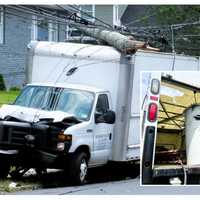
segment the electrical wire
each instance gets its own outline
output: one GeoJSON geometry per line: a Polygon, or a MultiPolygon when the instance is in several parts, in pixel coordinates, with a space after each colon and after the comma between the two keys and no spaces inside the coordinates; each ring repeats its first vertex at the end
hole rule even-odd
{"type": "MultiPolygon", "coordinates": [[[[27,18],[23,16],[16,14],[11,13],[7,11],[5,11],[5,13],[15,16],[19,17],[25,20],[27,20],[27,18]]],[[[40,28],[46,30],[46,28],[48,28],[50,30],[56,30],[58,29],[54,29],[49,27],[42,27],[40,25],[40,28]]],[[[117,39],[113,42],[115,43],[121,40],[122,40],[123,42],[124,38],[120,39],[117,39]]],[[[40,22],[43,20],[33,19],[33,21],[40,22]]],[[[29,24],[29,22],[23,21],[23,23],[25,23],[29,24]]],[[[66,34],[67,31],[63,29],[61,30],[64,31],[66,34]]],[[[60,24],[60,22],[57,22],[57,24],[60,24]]],[[[30,20],[32,19],[30,18],[29,18],[30,20]]]]}
{"type": "MultiPolygon", "coordinates": [[[[137,23],[144,20],[144,18],[139,18],[131,22],[130,22],[123,25],[126,26],[137,23]]],[[[152,14],[147,16],[145,16],[145,20],[156,15],[156,13],[152,14]]]]}
{"type": "MultiPolygon", "coordinates": [[[[31,23],[27,21],[28,18],[15,13],[11,12],[7,10],[8,11],[3,11],[7,14],[11,16],[15,16],[20,18],[24,20],[23,22],[21,19],[21,22],[29,24],[31,23]]],[[[182,47],[184,48],[180,47],[176,47],[177,50],[186,50],[197,51],[200,49],[198,48],[190,48],[182,47]]],[[[54,22],[54,24],[61,25],[69,25],[68,22],[63,23],[59,22],[55,21],[57,22],[54,22]]],[[[58,29],[55,28],[46,27],[44,27],[40,26],[41,29],[45,29],[46,31],[46,28],[48,28],[50,30],[58,30],[58,29]]],[[[30,20],[35,21],[40,23],[42,20],[43,19],[39,20],[41,19],[35,19],[29,18],[30,20]]],[[[65,29],[61,29],[63,28],[59,27],[60,32],[61,31],[65,32],[63,33],[67,33],[69,32],[65,29]]],[[[147,36],[149,39],[148,35],[147,36]]]]}
{"type": "MultiPolygon", "coordinates": [[[[39,16],[45,17],[52,20],[52,19],[54,20],[54,24],[65,25],[69,25],[73,27],[73,23],[76,24],[77,24],[81,25],[77,22],[69,22],[71,19],[66,18],[64,19],[60,17],[56,17],[48,14],[48,15],[40,13],[29,8],[28,13],[31,14],[29,13],[39,16]],[[68,20],[70,20],[69,21],[65,21],[68,20]]],[[[176,27],[181,28],[184,26],[193,25],[199,24],[199,21],[190,23],[175,24],[174,23],[173,28],[176,29],[176,27]]],[[[139,32],[141,31],[146,32],[146,36],[144,35],[143,37],[149,38],[150,36],[148,32],[143,29],[140,29],[136,31],[139,32]]],[[[17,7],[18,11],[20,11],[22,12],[26,10],[25,6],[24,8],[23,6],[23,10],[21,6],[19,7],[21,8],[17,7]]],[[[23,17],[13,13],[9,13],[9,14],[15,16],[13,15],[23,18],[25,20],[27,20],[27,18],[23,17]]],[[[58,29],[50,27],[47,28],[50,30],[58,30],[58,29]]],[[[9,8],[14,9],[16,10],[16,6],[13,8],[13,6],[9,6],[9,8]]],[[[169,26],[169,25],[168,25],[164,27],[168,27],[167,29],[164,30],[170,31],[169,30],[169,26]]],[[[95,27],[99,27],[99,25],[93,25],[93,29],[95,27]]],[[[64,29],[61,30],[66,33],[69,32],[64,29]]],[[[39,20],[35,20],[35,21],[39,22],[43,21],[38,19],[39,20]]],[[[62,8],[64,11],[68,11],[66,9],[62,8]]],[[[152,34],[151,39],[153,39],[153,35],[152,34]]],[[[32,20],[34,21],[34,19],[30,19],[32,20]]],[[[39,28],[43,28],[43,29],[45,28],[41,27],[39,28]]],[[[114,41],[117,42],[118,40],[114,41]]],[[[193,51],[195,51],[194,48],[193,51]]],[[[161,26],[157,27],[158,28],[161,26]]],[[[60,31],[60,26],[59,29],[60,31]]],[[[78,10],[80,10],[79,8],[78,10]]],[[[183,48],[182,50],[184,50],[183,48]]]]}
{"type": "MultiPolygon", "coordinates": [[[[39,25],[37,24],[43,21],[43,19],[37,19],[29,18],[13,13],[8,11],[4,11],[5,14],[12,16],[18,17],[24,20],[23,22],[21,19],[21,22],[28,24],[30,24],[29,20],[28,22],[27,19],[32,21],[39,22],[35,25],[39,25]]],[[[46,30],[46,29],[56,31],[58,30],[57,28],[51,28],[48,26],[45,27],[39,26],[40,28],[46,30]]],[[[54,24],[59,25],[66,25],[67,27],[67,25],[71,26],[67,23],[69,22],[63,23],[57,22],[53,22],[54,24]]],[[[59,27],[60,32],[61,31],[65,32],[63,33],[67,33],[69,32],[65,29],[61,29],[63,28],[59,27]]]]}
{"type": "MultiPolygon", "coordinates": [[[[43,13],[38,13],[36,10],[36,12],[28,10],[25,8],[23,8],[23,9],[16,6],[12,7],[14,6],[7,6],[8,8],[18,11],[28,14],[35,15],[39,17],[43,17],[47,19],[49,19],[55,21],[60,24],[66,25],[66,24],[70,22],[66,22],[66,20],[70,20],[71,27],[72,26],[76,24],[80,25],[78,26],[84,25],[81,22],[74,20],[70,18],[65,17],[67,18],[65,18],[52,16],[53,15],[46,15],[45,13],[41,14],[43,13]]],[[[95,25],[91,25],[92,27],[95,25]]],[[[96,24],[95,26],[97,26],[96,24]]]]}
{"type": "Polygon", "coordinates": [[[109,24],[98,18],[88,14],[89,13],[87,13],[72,5],[69,5],[69,7],[70,7],[85,15],[94,19],[102,23],[113,30],[113,27],[109,24]]]}
{"type": "Polygon", "coordinates": [[[149,26],[145,26],[133,27],[129,28],[132,30],[136,29],[138,30],[149,29],[153,30],[154,29],[162,30],[163,29],[165,30],[166,29],[170,30],[171,26],[173,26],[175,30],[176,29],[182,28],[186,26],[198,25],[200,24],[200,20],[197,20],[199,21],[185,23],[173,24],[167,25],[163,25],[149,26]]]}

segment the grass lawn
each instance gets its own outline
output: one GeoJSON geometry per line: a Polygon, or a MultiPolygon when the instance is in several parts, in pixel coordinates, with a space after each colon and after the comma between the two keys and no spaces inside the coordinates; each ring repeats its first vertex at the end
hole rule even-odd
{"type": "Polygon", "coordinates": [[[6,104],[13,103],[20,91],[16,90],[18,91],[8,91],[10,92],[4,91],[0,91],[0,107],[2,104],[6,104]]]}
{"type": "MultiPolygon", "coordinates": [[[[4,180],[0,180],[0,195],[9,192],[14,192],[20,190],[25,190],[30,189],[30,190],[39,185],[37,181],[35,180],[25,180],[14,181],[18,186],[14,188],[10,188],[9,186],[13,181],[11,178],[8,179],[4,180]]],[[[4,104],[6,104],[13,103],[17,96],[20,92],[19,90],[15,90],[11,91],[8,91],[10,92],[4,91],[0,91],[0,107],[4,104]]]]}

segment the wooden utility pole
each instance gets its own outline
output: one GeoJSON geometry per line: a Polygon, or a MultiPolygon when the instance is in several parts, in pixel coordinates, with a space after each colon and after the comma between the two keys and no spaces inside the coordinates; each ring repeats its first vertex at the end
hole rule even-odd
{"type": "Polygon", "coordinates": [[[77,29],[84,33],[84,34],[97,39],[105,42],[111,46],[115,47],[117,49],[121,52],[127,54],[132,54],[136,52],[139,49],[154,51],[159,51],[159,49],[150,47],[147,43],[140,41],[135,40],[127,36],[121,34],[117,32],[113,31],[106,30],[102,30],[98,28],[88,28],[77,26],[76,27],[77,29]]]}

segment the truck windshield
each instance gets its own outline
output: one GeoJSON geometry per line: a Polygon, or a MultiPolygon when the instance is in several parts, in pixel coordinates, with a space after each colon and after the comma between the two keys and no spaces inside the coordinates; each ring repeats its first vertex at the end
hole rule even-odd
{"type": "Polygon", "coordinates": [[[91,112],[94,100],[94,94],[90,92],[80,90],[70,89],[56,88],[52,87],[40,86],[28,86],[24,88],[24,89],[18,97],[13,105],[17,105],[25,107],[34,108],[52,111],[54,110],[58,111],[62,111],[72,115],[73,116],[80,120],[88,120],[90,117],[91,112]]]}

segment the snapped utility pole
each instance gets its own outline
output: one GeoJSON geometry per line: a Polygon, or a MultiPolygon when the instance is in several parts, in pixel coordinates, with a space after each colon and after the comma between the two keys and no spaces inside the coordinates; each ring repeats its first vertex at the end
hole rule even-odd
{"type": "Polygon", "coordinates": [[[148,43],[140,41],[135,40],[127,36],[123,35],[118,32],[107,30],[102,30],[98,28],[87,28],[75,25],[76,28],[85,34],[96,39],[101,40],[114,47],[121,52],[127,54],[132,54],[136,52],[139,49],[147,50],[152,51],[159,51],[159,49],[150,47],[148,44],[148,43]]]}

